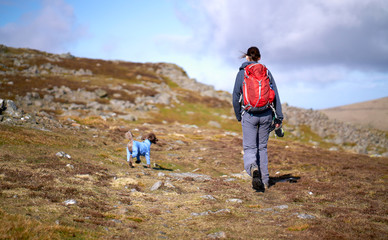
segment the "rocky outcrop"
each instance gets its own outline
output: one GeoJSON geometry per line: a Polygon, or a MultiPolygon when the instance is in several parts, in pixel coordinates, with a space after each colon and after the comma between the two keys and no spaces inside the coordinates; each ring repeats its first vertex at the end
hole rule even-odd
{"type": "Polygon", "coordinates": [[[3,45],[0,45],[0,62],[12,62],[13,67],[8,66],[4,64],[0,65],[1,68],[0,75],[6,76],[7,75],[11,76],[20,75],[27,77],[40,76],[49,75],[50,74],[58,76],[63,75],[86,76],[92,76],[93,74],[91,70],[87,69],[67,69],[59,66],[54,63],[59,62],[63,59],[70,59],[75,57],[70,54],[62,54],[58,55],[41,52],[37,52],[37,51],[33,53],[27,52],[19,54],[9,53],[7,47],[3,45]],[[43,59],[48,62],[38,65],[34,64],[34,65],[28,63],[29,60],[33,60],[36,59],[43,59]]]}
{"type": "Polygon", "coordinates": [[[182,88],[197,92],[202,96],[212,97],[214,98],[218,98],[224,101],[231,103],[232,98],[230,93],[223,91],[216,91],[213,86],[200,83],[195,80],[197,79],[189,78],[186,72],[181,68],[174,64],[162,63],[158,63],[157,66],[156,73],[159,75],[165,76],[177,84],[182,88]]]}
{"type": "Polygon", "coordinates": [[[0,99],[0,124],[5,124],[13,126],[24,126],[38,129],[45,130],[52,128],[61,128],[64,126],[59,122],[54,117],[43,111],[35,113],[26,113],[16,105],[14,101],[5,99],[0,99]]]}

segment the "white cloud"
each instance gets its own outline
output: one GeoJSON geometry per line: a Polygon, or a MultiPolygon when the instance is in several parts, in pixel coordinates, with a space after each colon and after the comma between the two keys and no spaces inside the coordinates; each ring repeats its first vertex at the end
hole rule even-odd
{"type": "Polygon", "coordinates": [[[73,8],[62,0],[42,0],[42,8],[37,12],[30,12],[24,15],[16,22],[7,24],[1,27],[0,28],[0,40],[3,44],[16,47],[27,47],[56,53],[66,51],[70,45],[86,35],[86,29],[76,24],[76,19],[73,8]]]}

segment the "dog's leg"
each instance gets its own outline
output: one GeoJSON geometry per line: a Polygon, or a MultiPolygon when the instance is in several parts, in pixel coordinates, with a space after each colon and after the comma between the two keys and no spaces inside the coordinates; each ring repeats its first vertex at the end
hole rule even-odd
{"type": "Polygon", "coordinates": [[[126,149],[127,153],[127,161],[130,167],[132,168],[133,167],[132,160],[132,154],[128,147],[128,145],[126,149]]]}
{"type": "Polygon", "coordinates": [[[125,135],[125,137],[129,140],[127,146],[127,160],[130,167],[132,168],[134,167],[132,161],[132,156],[133,140],[133,136],[131,132],[129,130],[125,135]]]}

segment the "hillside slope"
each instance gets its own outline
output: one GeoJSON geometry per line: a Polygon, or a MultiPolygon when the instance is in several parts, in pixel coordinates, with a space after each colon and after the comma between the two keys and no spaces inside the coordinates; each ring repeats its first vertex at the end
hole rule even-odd
{"type": "Polygon", "coordinates": [[[57,55],[29,49],[18,49],[0,46],[0,222],[0,239],[285,239],[385,239],[388,232],[387,174],[388,164],[385,134],[330,122],[324,114],[284,105],[286,137],[282,139],[271,136],[269,143],[269,168],[272,185],[265,193],[252,191],[250,177],[243,171],[241,126],[234,118],[229,94],[190,79],[182,69],[174,64],[156,63],[136,63],[79,58],[67,54],[57,55]],[[151,147],[152,169],[144,168],[145,160],[131,169],[126,162],[124,132],[132,130],[136,139],[149,132],[154,132],[160,141],[151,147]],[[363,153],[380,157],[351,153],[356,149],[363,153]]]}
{"type": "Polygon", "coordinates": [[[326,114],[330,119],[334,119],[336,120],[364,126],[381,130],[388,131],[388,97],[378,99],[364,102],[331,108],[320,110],[322,112],[326,114]]]}
{"type": "Polygon", "coordinates": [[[250,177],[242,171],[241,136],[218,129],[198,128],[177,124],[173,125],[126,123],[108,121],[82,124],[80,129],[56,129],[45,131],[22,127],[10,127],[0,124],[0,206],[0,238],[26,239],[30,238],[47,239],[210,239],[218,237],[232,239],[384,239],[388,232],[386,176],[388,165],[388,158],[373,158],[363,155],[336,152],[273,139],[269,142],[270,176],[274,185],[265,193],[254,192],[251,187],[250,177]],[[132,169],[125,163],[124,132],[132,128],[136,138],[145,132],[153,131],[160,138],[160,144],[152,146],[151,161],[157,164],[153,169],[144,168],[145,160],[132,169]]]}

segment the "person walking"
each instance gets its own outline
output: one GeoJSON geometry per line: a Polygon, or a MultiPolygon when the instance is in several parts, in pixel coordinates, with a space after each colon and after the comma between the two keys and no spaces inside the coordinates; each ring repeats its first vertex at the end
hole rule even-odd
{"type": "Polygon", "coordinates": [[[245,111],[241,104],[242,98],[245,69],[248,65],[255,64],[261,59],[261,55],[259,49],[254,46],[249,48],[243,56],[246,60],[240,67],[236,77],[233,93],[233,105],[235,114],[238,121],[241,122],[243,135],[243,144],[244,154],[243,158],[244,164],[244,168],[248,174],[252,177],[252,186],[254,190],[263,192],[270,187],[269,181],[268,162],[267,146],[273,118],[273,113],[277,117],[276,128],[280,127],[283,120],[283,116],[279,94],[276,85],[275,81],[270,71],[267,72],[271,88],[275,92],[275,97],[273,103],[274,108],[268,107],[263,110],[256,112],[245,111]]]}

